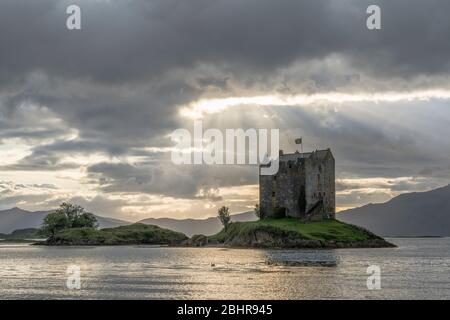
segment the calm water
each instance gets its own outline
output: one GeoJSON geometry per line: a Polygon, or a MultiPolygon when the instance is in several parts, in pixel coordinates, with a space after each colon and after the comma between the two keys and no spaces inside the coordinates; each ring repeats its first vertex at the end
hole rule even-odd
{"type": "Polygon", "coordinates": [[[174,248],[139,246],[115,247],[40,247],[24,245],[0,245],[0,298],[5,299],[197,299],[370,299],[378,298],[389,299],[450,299],[450,238],[430,239],[388,239],[399,248],[377,249],[304,250],[260,250],[205,248],[174,248]],[[367,275],[366,270],[369,265],[379,265],[382,273],[381,290],[369,291],[366,286],[367,275]],[[78,265],[81,269],[81,290],[68,290],[66,286],[68,265],[78,265]]]}

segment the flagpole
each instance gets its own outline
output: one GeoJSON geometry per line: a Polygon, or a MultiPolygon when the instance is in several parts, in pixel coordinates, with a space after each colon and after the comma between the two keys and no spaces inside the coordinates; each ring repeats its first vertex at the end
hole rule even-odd
{"type": "Polygon", "coordinates": [[[295,139],[295,143],[298,145],[300,145],[300,149],[302,154],[303,152],[303,139],[302,137],[300,138],[295,139]]]}

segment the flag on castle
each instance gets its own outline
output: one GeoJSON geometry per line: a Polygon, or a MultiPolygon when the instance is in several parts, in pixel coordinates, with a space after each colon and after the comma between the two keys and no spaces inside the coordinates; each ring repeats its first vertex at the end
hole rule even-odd
{"type": "Polygon", "coordinates": [[[303,153],[303,138],[302,137],[295,139],[295,141],[296,145],[300,145],[301,147],[301,153],[303,153]]]}

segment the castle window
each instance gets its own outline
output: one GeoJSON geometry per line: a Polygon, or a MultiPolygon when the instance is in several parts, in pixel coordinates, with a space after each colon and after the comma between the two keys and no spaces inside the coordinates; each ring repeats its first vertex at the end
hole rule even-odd
{"type": "Polygon", "coordinates": [[[277,176],[273,176],[273,180],[276,181],[277,180],[277,176]]]}
{"type": "Polygon", "coordinates": [[[275,197],[275,192],[272,192],[272,197],[275,197]]]}

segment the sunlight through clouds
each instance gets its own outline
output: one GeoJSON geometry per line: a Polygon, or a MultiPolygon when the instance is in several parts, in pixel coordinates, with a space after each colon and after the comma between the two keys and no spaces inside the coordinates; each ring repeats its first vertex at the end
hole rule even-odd
{"type": "Polygon", "coordinates": [[[180,107],[180,114],[186,118],[197,119],[201,118],[205,115],[219,113],[229,108],[240,106],[306,106],[321,103],[341,104],[346,103],[356,103],[365,102],[378,103],[387,102],[392,103],[410,101],[427,101],[435,99],[442,100],[446,100],[450,99],[450,90],[438,89],[432,90],[405,92],[386,92],[364,93],[342,93],[336,92],[289,96],[281,95],[271,95],[247,97],[233,97],[218,99],[203,99],[192,103],[187,106],[180,107]]]}

